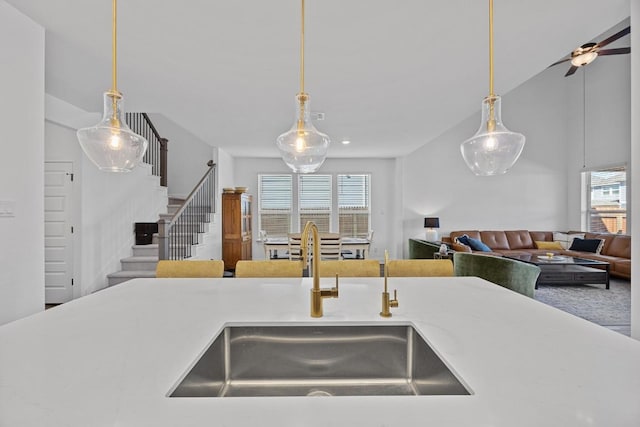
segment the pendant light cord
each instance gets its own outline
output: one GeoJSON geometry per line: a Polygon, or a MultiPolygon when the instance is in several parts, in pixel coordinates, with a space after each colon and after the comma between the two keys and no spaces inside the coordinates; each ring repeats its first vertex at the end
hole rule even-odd
{"type": "Polygon", "coordinates": [[[117,27],[117,0],[113,0],[112,3],[112,91],[114,94],[118,94],[117,87],[117,37],[116,33],[117,27]]]}
{"type": "Polygon", "coordinates": [[[493,31],[493,17],[494,13],[493,4],[493,0],[489,0],[489,95],[486,99],[489,105],[489,119],[487,122],[487,132],[493,132],[495,128],[495,105],[496,97],[494,91],[494,50],[493,46],[494,42],[493,31]]]}
{"type": "Polygon", "coordinates": [[[489,0],[489,97],[495,97],[494,90],[494,53],[493,46],[494,42],[493,35],[493,13],[494,15],[493,6],[493,0],[489,0]]]}
{"type": "Polygon", "coordinates": [[[301,29],[300,52],[300,93],[303,94],[304,92],[304,55],[305,35],[304,37],[305,31],[305,0],[301,0],[301,29]]]}

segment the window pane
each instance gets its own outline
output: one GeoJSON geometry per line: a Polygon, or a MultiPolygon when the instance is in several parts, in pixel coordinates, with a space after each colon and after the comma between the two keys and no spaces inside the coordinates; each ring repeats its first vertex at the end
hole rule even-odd
{"type": "Polygon", "coordinates": [[[302,229],[305,226],[306,222],[311,221],[315,223],[320,233],[330,233],[330,213],[320,213],[300,212],[300,225],[302,229]]]}
{"type": "Polygon", "coordinates": [[[370,180],[370,176],[366,174],[359,175],[338,175],[337,189],[338,193],[339,221],[339,232],[342,236],[349,237],[358,237],[367,238],[370,228],[370,188],[369,184],[370,180]]]}
{"type": "Polygon", "coordinates": [[[626,172],[625,168],[614,168],[612,169],[588,172],[588,194],[589,198],[587,227],[588,231],[597,232],[622,233],[627,233],[627,228],[626,224],[627,216],[626,185],[626,172]]]}
{"type": "Polygon", "coordinates": [[[332,200],[332,179],[331,175],[317,175],[299,175],[298,187],[299,205],[300,229],[304,227],[307,221],[313,221],[318,228],[319,232],[330,232],[332,200]]]}
{"type": "Polygon", "coordinates": [[[331,200],[331,175],[299,175],[299,207],[301,212],[304,210],[309,210],[330,211],[332,203],[331,200]]]}
{"type": "Polygon", "coordinates": [[[259,175],[259,230],[265,231],[268,236],[279,236],[284,237],[290,232],[291,226],[291,213],[293,204],[292,193],[292,175],[259,175]]]}
{"type": "Polygon", "coordinates": [[[338,206],[341,208],[369,208],[369,175],[338,175],[338,206]]]}

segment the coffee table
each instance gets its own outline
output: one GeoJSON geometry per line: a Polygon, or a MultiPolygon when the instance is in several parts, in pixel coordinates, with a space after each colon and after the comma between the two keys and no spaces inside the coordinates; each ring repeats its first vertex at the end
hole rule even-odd
{"type": "Polygon", "coordinates": [[[536,289],[539,284],[562,285],[587,284],[600,284],[605,283],[606,289],[610,289],[610,281],[609,276],[610,264],[606,262],[561,255],[554,255],[552,258],[544,255],[524,254],[522,255],[509,255],[504,257],[536,265],[541,269],[540,275],[536,283],[536,289]]]}

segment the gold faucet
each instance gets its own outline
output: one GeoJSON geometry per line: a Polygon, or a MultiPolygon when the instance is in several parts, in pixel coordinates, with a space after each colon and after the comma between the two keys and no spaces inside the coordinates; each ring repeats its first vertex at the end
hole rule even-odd
{"type": "Polygon", "coordinates": [[[390,312],[390,308],[398,307],[399,303],[397,299],[397,290],[394,290],[394,298],[390,300],[390,295],[388,291],[387,283],[388,275],[388,253],[385,249],[384,262],[384,290],[382,294],[382,311],[380,312],[380,316],[385,317],[391,317],[392,313],[390,312]]]}
{"type": "Polygon", "coordinates": [[[311,291],[311,300],[310,313],[311,317],[323,317],[323,307],[322,298],[338,298],[339,294],[338,289],[338,277],[336,274],[336,286],[328,289],[321,289],[320,284],[319,265],[321,256],[320,245],[317,226],[313,222],[308,221],[305,226],[301,235],[301,256],[303,265],[307,265],[309,256],[308,251],[308,245],[309,233],[312,232],[313,246],[313,256],[311,260],[311,272],[313,279],[313,287],[311,291]]]}

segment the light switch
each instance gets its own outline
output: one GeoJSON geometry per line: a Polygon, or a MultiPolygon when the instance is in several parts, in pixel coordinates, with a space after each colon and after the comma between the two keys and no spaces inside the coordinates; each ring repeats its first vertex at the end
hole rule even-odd
{"type": "Polygon", "coordinates": [[[14,217],[15,215],[15,201],[13,200],[0,200],[0,218],[5,217],[14,217]]]}

